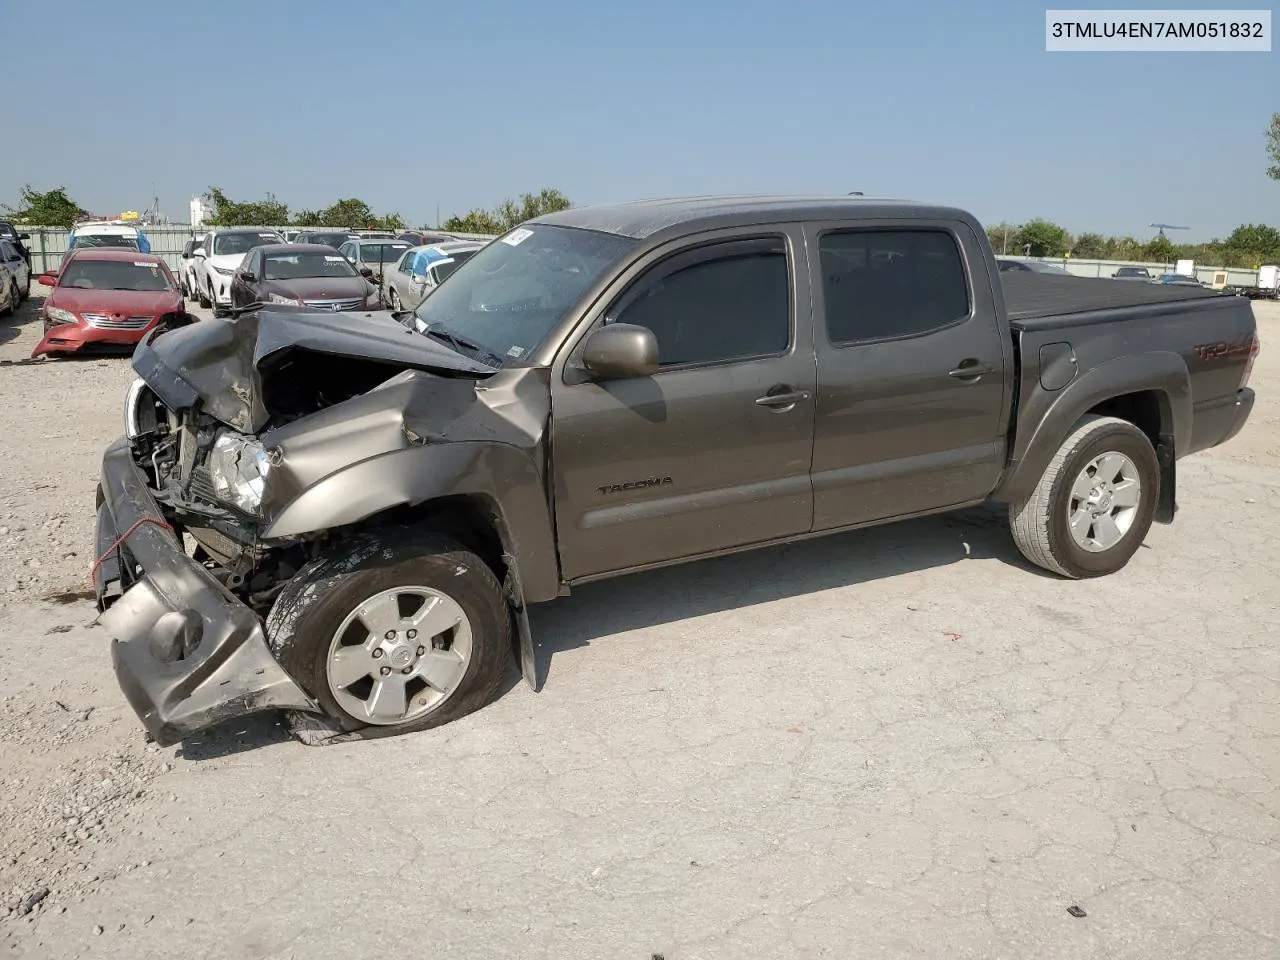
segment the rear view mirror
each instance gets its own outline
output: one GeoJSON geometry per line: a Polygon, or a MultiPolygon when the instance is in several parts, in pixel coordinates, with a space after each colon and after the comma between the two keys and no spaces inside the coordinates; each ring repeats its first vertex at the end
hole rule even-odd
{"type": "Polygon", "coordinates": [[[646,377],[652,375],[659,370],[659,352],[656,337],[648,328],[630,324],[618,323],[604,326],[590,334],[584,346],[583,364],[594,380],[646,377]]]}

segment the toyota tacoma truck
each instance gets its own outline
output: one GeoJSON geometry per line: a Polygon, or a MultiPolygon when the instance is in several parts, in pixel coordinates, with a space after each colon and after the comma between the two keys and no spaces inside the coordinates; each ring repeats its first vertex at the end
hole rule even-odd
{"type": "Polygon", "coordinates": [[[166,746],[229,717],[282,708],[304,742],[366,738],[429,728],[472,712],[494,697],[513,658],[535,689],[538,683],[527,606],[565,596],[575,585],[641,570],[995,501],[1006,505],[1013,541],[1030,562],[1062,578],[1096,577],[1123,569],[1154,522],[1174,520],[1177,460],[1231,439],[1244,425],[1255,399],[1247,384],[1259,341],[1249,301],[1204,290],[999,271],[982,226],[961,209],[843,196],[835,199],[737,198],[654,201],[567,210],[523,224],[479,251],[410,314],[322,313],[265,305],[149,336],[135,349],[124,436],[104,452],[93,576],[120,686],[152,738],[166,746]]]}

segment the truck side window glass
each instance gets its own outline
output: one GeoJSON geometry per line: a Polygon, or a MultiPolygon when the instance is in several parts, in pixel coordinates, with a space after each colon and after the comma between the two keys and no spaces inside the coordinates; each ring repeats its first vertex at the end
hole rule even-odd
{"type": "Polygon", "coordinates": [[[762,252],[701,262],[661,277],[614,320],[650,328],[658,339],[660,365],[698,364],[773,355],[785,352],[789,345],[790,325],[788,264],[784,251],[762,252]]]}
{"type": "Polygon", "coordinates": [[[951,234],[937,230],[903,230],[895,231],[864,231],[825,234],[819,242],[828,337],[832,343],[841,344],[917,335],[945,327],[970,314],[969,292],[958,247],[951,234]]]}

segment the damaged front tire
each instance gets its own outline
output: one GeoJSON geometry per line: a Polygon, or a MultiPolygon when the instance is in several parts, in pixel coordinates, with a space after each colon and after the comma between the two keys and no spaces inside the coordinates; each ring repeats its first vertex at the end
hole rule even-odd
{"type": "Polygon", "coordinates": [[[304,742],[378,737],[433,728],[475,711],[494,699],[505,674],[511,650],[511,617],[495,575],[479,557],[447,538],[404,531],[394,539],[364,533],[303,568],[280,593],[267,619],[268,638],[277,660],[324,709],[325,718],[297,712],[290,715],[291,729],[304,742]]]}

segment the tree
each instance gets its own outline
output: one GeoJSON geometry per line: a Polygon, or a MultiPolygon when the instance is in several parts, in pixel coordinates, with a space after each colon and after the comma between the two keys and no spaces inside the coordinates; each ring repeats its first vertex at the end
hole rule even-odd
{"type": "Polygon", "coordinates": [[[43,193],[34,190],[28,183],[20,191],[20,206],[16,208],[4,205],[4,209],[18,220],[32,225],[71,228],[79,217],[85,216],[87,212],[67,195],[65,187],[60,186],[43,193]]]}
{"type": "Polygon", "coordinates": [[[1073,257],[1091,259],[1103,259],[1106,253],[1107,241],[1102,235],[1095,233],[1082,233],[1076,238],[1071,252],[1073,257]]]}
{"type": "Polygon", "coordinates": [[[481,209],[475,209],[463,216],[452,216],[445,221],[441,228],[447,232],[458,233],[469,233],[497,235],[506,231],[503,225],[490,213],[481,209]]]}
{"type": "Polygon", "coordinates": [[[288,206],[276,200],[272,194],[268,193],[263,201],[246,203],[232,201],[220,188],[211,186],[206,197],[214,204],[215,214],[205,222],[212,226],[281,226],[290,223],[288,206]]]}
{"type": "Polygon", "coordinates": [[[475,208],[463,217],[451,216],[442,227],[447,231],[498,234],[503,233],[524,222],[546,214],[570,208],[573,204],[562,192],[554,188],[543,188],[536,194],[526,193],[515,199],[508,198],[503,200],[491,212],[475,208]]]}
{"type": "Polygon", "coordinates": [[[1040,218],[1036,218],[1023,225],[1019,231],[1017,245],[1021,249],[1030,248],[1030,254],[1037,257],[1060,256],[1068,251],[1070,238],[1065,229],[1058,225],[1040,218]]]}
{"type": "Polygon", "coordinates": [[[293,221],[293,225],[305,227],[318,227],[323,225],[321,216],[318,211],[310,210],[304,210],[296,214],[293,221]]]}
{"type": "Polygon", "coordinates": [[[1240,225],[1230,234],[1225,242],[1225,246],[1229,251],[1239,254],[1243,260],[1253,263],[1280,262],[1280,230],[1263,224],[1240,225]]]}
{"type": "Polygon", "coordinates": [[[986,231],[990,243],[994,251],[1001,254],[1010,252],[1010,244],[1016,244],[1021,227],[1003,220],[1002,222],[986,227],[986,231]]]}
{"type": "Polygon", "coordinates": [[[1267,174],[1271,179],[1280,180],[1280,113],[1273,113],[1268,131],[1266,132],[1267,152],[1271,165],[1267,170],[1267,174]]]}
{"type": "Polygon", "coordinates": [[[1177,250],[1172,242],[1165,235],[1158,235],[1143,247],[1142,255],[1145,260],[1152,262],[1165,263],[1173,261],[1177,258],[1177,250]]]}

